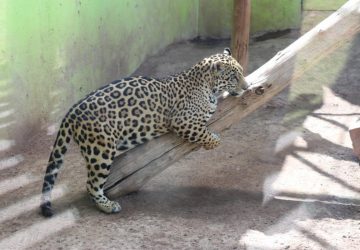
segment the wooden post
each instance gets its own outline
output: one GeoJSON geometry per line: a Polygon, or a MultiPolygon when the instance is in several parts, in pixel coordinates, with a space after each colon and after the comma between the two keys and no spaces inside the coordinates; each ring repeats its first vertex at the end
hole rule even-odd
{"type": "MultiPolygon", "coordinates": [[[[345,5],[282,51],[246,78],[250,85],[249,89],[241,98],[225,97],[220,98],[217,111],[209,123],[210,129],[217,132],[223,131],[264,104],[290,84],[292,80],[296,79],[306,72],[307,68],[314,65],[318,61],[339,46],[352,38],[360,29],[360,0],[349,0],[345,5]]],[[[167,134],[140,146],[136,147],[125,154],[116,158],[105,186],[106,194],[110,197],[116,197],[138,190],[150,179],[190,152],[199,147],[197,144],[184,141],[172,134],[167,134]]]]}
{"type": "Polygon", "coordinates": [[[244,74],[245,76],[247,71],[248,57],[248,50],[250,27],[251,5],[251,0],[234,0],[233,28],[232,37],[232,53],[234,57],[242,66],[244,70],[244,74]]]}

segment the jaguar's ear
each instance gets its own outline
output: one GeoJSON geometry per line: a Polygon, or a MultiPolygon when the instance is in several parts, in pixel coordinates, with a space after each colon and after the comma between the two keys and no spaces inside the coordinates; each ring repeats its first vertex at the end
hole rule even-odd
{"type": "Polygon", "coordinates": [[[220,73],[224,71],[225,70],[225,66],[223,62],[219,61],[216,61],[212,63],[211,66],[211,70],[212,72],[218,74],[216,73],[220,73]]]}
{"type": "Polygon", "coordinates": [[[230,48],[225,48],[223,53],[226,55],[227,55],[231,56],[231,52],[230,48]]]}

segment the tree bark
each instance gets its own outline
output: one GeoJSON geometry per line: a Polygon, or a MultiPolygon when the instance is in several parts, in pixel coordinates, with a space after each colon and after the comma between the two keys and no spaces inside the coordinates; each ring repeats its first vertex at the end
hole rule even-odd
{"type": "MultiPolygon", "coordinates": [[[[218,132],[223,131],[239,121],[244,117],[263,105],[301,75],[323,57],[348,40],[360,31],[360,0],[350,0],[334,13],[285,49],[279,52],[270,60],[246,78],[251,86],[242,97],[238,98],[224,96],[220,98],[217,111],[209,123],[210,129],[218,132]]],[[[147,181],[187,154],[199,147],[197,144],[184,141],[172,134],[167,134],[138,147],[115,159],[108,180],[105,185],[105,191],[109,197],[115,197],[139,190],[147,181]]]]}
{"type": "Polygon", "coordinates": [[[250,26],[251,4],[251,0],[234,0],[233,28],[232,37],[232,52],[233,56],[242,66],[244,70],[244,74],[245,76],[247,71],[248,57],[248,50],[249,40],[250,26]]]}

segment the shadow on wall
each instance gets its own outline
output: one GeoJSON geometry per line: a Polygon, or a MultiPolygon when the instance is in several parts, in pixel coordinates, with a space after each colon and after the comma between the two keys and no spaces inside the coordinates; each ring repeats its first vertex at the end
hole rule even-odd
{"type": "MultiPolygon", "coordinates": [[[[17,125],[16,115],[15,114],[17,111],[17,107],[13,105],[13,98],[10,97],[13,95],[13,89],[11,88],[7,78],[2,78],[0,81],[0,136],[0,171],[13,167],[19,164],[23,159],[22,154],[10,154],[11,151],[16,144],[16,140],[12,137],[8,135],[7,131],[13,127],[17,125]]],[[[7,66],[5,61],[0,67],[3,69],[7,66]]],[[[4,74],[3,77],[7,75],[4,74]]]]}
{"type": "MultiPolygon", "coordinates": [[[[15,133],[17,127],[24,124],[29,114],[25,116],[22,112],[24,104],[26,105],[27,98],[20,100],[22,95],[28,96],[25,86],[22,92],[18,93],[19,82],[16,73],[11,71],[5,59],[0,66],[2,72],[9,70],[9,73],[1,74],[0,85],[0,190],[0,249],[23,249],[37,243],[52,234],[72,226],[76,220],[76,211],[69,209],[52,220],[40,222],[38,220],[33,224],[29,223],[27,228],[22,227],[18,231],[17,221],[22,220],[19,224],[23,226],[27,224],[22,216],[28,216],[29,211],[37,211],[39,205],[40,197],[38,188],[40,187],[42,179],[38,174],[32,174],[34,170],[29,168],[27,156],[23,152],[24,149],[31,153],[35,144],[41,144],[41,142],[19,144],[24,142],[23,137],[29,138],[29,134],[40,130],[29,127],[27,130],[15,133]],[[19,191],[24,193],[26,197],[18,199],[20,196],[16,195],[19,191]]],[[[51,98],[51,116],[61,116],[63,112],[56,101],[59,97],[59,92],[53,89],[48,93],[51,98]]],[[[64,187],[58,187],[55,197],[64,195],[61,191],[64,187]]],[[[45,128],[41,130],[49,135],[53,133],[52,129],[45,128]]],[[[34,221],[34,216],[32,213],[30,221],[34,221]]],[[[42,145],[46,149],[50,146],[42,145]]],[[[32,162],[30,166],[36,165],[32,162]]]]}

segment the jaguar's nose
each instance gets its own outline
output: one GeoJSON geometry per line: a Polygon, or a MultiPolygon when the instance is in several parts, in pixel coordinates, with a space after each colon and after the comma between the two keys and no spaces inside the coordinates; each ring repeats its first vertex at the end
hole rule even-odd
{"type": "Polygon", "coordinates": [[[247,90],[249,88],[249,84],[247,83],[245,79],[244,79],[241,85],[241,89],[243,90],[247,90]]]}
{"type": "Polygon", "coordinates": [[[236,92],[230,92],[228,93],[232,96],[236,96],[234,97],[239,96],[240,96],[240,93],[236,92]]]}

